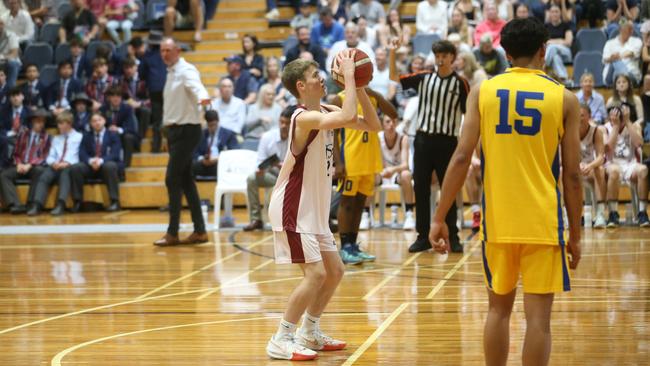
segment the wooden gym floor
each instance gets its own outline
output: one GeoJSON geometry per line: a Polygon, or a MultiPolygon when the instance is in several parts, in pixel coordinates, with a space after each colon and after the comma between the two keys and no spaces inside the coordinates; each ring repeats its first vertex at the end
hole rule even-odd
{"type": "MultiPolygon", "coordinates": [[[[273,264],[272,239],[269,232],[244,233],[232,230],[211,234],[212,243],[194,247],[158,248],[151,245],[163,232],[137,232],[137,224],[166,224],[167,214],[154,211],[127,211],[109,216],[101,213],[29,218],[0,215],[0,312],[0,365],[289,365],[288,361],[269,361],[264,352],[266,341],[275,330],[289,291],[300,281],[299,267],[273,264]],[[29,234],[7,234],[17,228],[10,225],[32,225],[29,234]],[[99,224],[95,227],[71,224],[99,224]]],[[[467,241],[465,255],[452,254],[445,258],[431,253],[409,254],[406,249],[416,234],[384,229],[359,234],[362,244],[379,258],[376,263],[348,267],[346,275],[322,321],[325,332],[349,341],[347,350],[322,354],[314,365],[482,365],[482,327],[486,312],[486,295],[482,277],[480,247],[475,239],[467,241]]],[[[581,267],[573,275],[573,291],[556,297],[553,316],[553,365],[640,365],[650,363],[650,231],[630,228],[603,231],[585,230],[581,267]]],[[[520,364],[524,327],[523,310],[519,294],[511,324],[510,365],[520,364]]],[[[245,222],[245,211],[237,210],[238,223],[245,222]]],[[[189,220],[189,213],[183,212],[183,220],[189,220]]]]}

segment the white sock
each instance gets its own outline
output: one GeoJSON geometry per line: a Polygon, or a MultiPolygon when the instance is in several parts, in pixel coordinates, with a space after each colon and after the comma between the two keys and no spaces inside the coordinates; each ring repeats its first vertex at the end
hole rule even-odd
{"type": "Polygon", "coordinates": [[[605,203],[602,201],[601,201],[597,203],[597,215],[604,215],[605,209],[605,203]]]}
{"type": "Polygon", "coordinates": [[[610,213],[613,212],[618,212],[618,201],[610,200],[612,201],[608,201],[608,204],[610,213]]]}
{"type": "Polygon", "coordinates": [[[305,312],[301,329],[300,331],[303,333],[307,333],[308,334],[315,331],[319,329],[319,325],[320,317],[313,316],[306,312],[305,312]]]}
{"type": "Polygon", "coordinates": [[[480,206],[477,204],[472,204],[471,208],[472,212],[473,213],[480,212],[480,206]]]}
{"type": "Polygon", "coordinates": [[[640,200],[639,203],[639,212],[645,212],[647,207],[647,201],[645,200],[640,200]]]}
{"type": "Polygon", "coordinates": [[[276,340],[279,339],[288,334],[295,334],[296,324],[291,323],[283,319],[282,320],[274,337],[276,340]]]}

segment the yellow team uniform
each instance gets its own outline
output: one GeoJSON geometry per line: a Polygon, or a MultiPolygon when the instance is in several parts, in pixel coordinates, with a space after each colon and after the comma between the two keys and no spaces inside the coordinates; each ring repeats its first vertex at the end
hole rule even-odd
{"type": "Polygon", "coordinates": [[[563,115],[563,103],[564,87],[549,77],[543,71],[523,68],[509,68],[505,73],[483,82],[480,88],[479,100],[482,171],[484,189],[482,211],[483,264],[486,283],[497,295],[511,292],[516,287],[520,272],[525,293],[550,293],[570,290],[570,281],[566,254],[561,199],[558,183],[560,168],[559,147],[564,132],[563,115]]]}
{"type": "MultiPolygon", "coordinates": [[[[346,175],[345,179],[339,180],[338,189],[343,195],[350,196],[354,196],[358,193],[368,196],[373,196],[376,179],[376,175],[382,171],[383,167],[380,144],[377,132],[369,131],[364,131],[347,128],[340,129],[340,145],[341,159],[345,165],[346,175]]],[[[371,102],[376,109],[377,103],[374,97],[370,97],[371,102]]],[[[363,116],[362,107],[358,104],[358,115],[363,116]]],[[[343,92],[337,94],[343,102],[345,96],[343,92]]]]}

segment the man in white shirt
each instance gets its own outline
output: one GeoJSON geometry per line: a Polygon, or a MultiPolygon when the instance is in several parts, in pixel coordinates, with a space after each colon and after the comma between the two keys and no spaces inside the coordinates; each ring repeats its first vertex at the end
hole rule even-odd
{"type": "Polygon", "coordinates": [[[380,19],[384,19],[386,16],[385,11],[382,5],[378,1],[374,0],[360,0],[353,4],[350,9],[350,13],[352,17],[356,17],[363,16],[368,22],[368,27],[374,27],[378,23],[380,19]]]}
{"type": "Polygon", "coordinates": [[[35,32],[35,28],[34,23],[28,11],[21,8],[21,4],[19,0],[9,0],[9,11],[2,16],[6,29],[13,32],[17,35],[20,44],[27,43],[33,40],[35,32]]]}
{"type": "Polygon", "coordinates": [[[633,22],[623,19],[619,22],[620,26],[620,32],[618,36],[606,42],[603,51],[603,57],[602,61],[605,66],[603,70],[603,79],[606,85],[611,86],[614,81],[616,76],[623,73],[628,75],[632,79],[634,84],[637,85],[641,82],[641,72],[639,68],[641,51],[643,44],[640,38],[632,36],[633,28],[633,22]]]}
{"type": "Polygon", "coordinates": [[[246,105],[243,100],[235,96],[234,95],[234,85],[231,79],[227,78],[222,78],[219,84],[219,93],[220,97],[216,99],[212,102],[212,108],[218,112],[220,117],[220,125],[223,127],[233,131],[240,135],[244,126],[246,118],[246,105]]]}
{"type": "Polygon", "coordinates": [[[397,83],[390,79],[390,69],[388,63],[388,52],[385,47],[380,47],[375,50],[375,57],[376,63],[373,74],[373,78],[369,84],[369,88],[384,96],[386,100],[390,101],[395,97],[397,89],[397,83]]]}
{"type": "Polygon", "coordinates": [[[7,86],[12,87],[15,85],[19,71],[21,67],[21,63],[19,57],[19,41],[17,35],[6,29],[3,17],[0,17],[0,63],[5,63],[7,78],[7,86]]]}
{"type": "Polygon", "coordinates": [[[348,22],[345,27],[345,39],[334,43],[329,52],[326,62],[325,69],[329,72],[331,68],[333,60],[337,56],[339,52],[348,48],[356,48],[364,52],[369,58],[375,66],[375,54],[371,47],[366,42],[359,40],[358,26],[353,22],[348,22]]]}
{"type": "Polygon", "coordinates": [[[448,17],[447,4],[445,1],[437,0],[424,0],[417,4],[416,19],[416,27],[417,33],[428,34],[438,34],[441,38],[445,38],[447,31],[448,17]]]}
{"type": "Polygon", "coordinates": [[[269,188],[274,186],[277,180],[278,174],[288,148],[288,138],[291,118],[296,108],[295,106],[289,106],[282,111],[279,120],[279,127],[270,130],[264,133],[261,138],[258,146],[257,171],[249,176],[247,180],[247,186],[248,204],[250,223],[242,229],[245,231],[262,230],[264,226],[262,219],[259,194],[259,188],[269,188]]]}
{"type": "Polygon", "coordinates": [[[207,242],[208,238],[201,210],[200,199],[192,171],[192,163],[193,153],[196,149],[201,139],[201,129],[200,106],[207,106],[210,102],[209,95],[202,83],[197,68],[180,57],[180,48],[172,38],[165,38],[160,46],[161,57],[168,69],[163,95],[165,102],[163,108],[163,126],[167,128],[167,133],[169,156],[166,174],[166,184],[168,192],[170,220],[166,235],[153,243],[158,246],[169,246],[183,244],[197,244],[207,242]],[[179,240],[178,233],[179,229],[182,198],[183,193],[186,198],[194,226],[194,231],[189,237],[183,240],[179,240]]]}
{"type": "MultiPolygon", "coordinates": [[[[65,210],[66,201],[71,191],[72,186],[71,173],[71,167],[79,162],[79,151],[83,135],[72,128],[73,118],[72,113],[64,112],[57,117],[57,126],[60,134],[53,138],[46,162],[49,166],[40,176],[35,189],[34,201],[32,206],[26,214],[32,216],[38,215],[41,211],[45,203],[49,189],[54,180],[58,180],[58,192],[55,208],[50,212],[54,216],[59,216],[63,214],[65,210]]],[[[78,202],[73,209],[73,211],[79,211],[80,206],[78,202]]]]}

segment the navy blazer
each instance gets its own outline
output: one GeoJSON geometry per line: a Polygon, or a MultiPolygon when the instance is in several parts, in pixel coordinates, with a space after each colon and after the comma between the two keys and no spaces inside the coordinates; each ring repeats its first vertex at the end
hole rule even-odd
{"type": "MultiPolygon", "coordinates": [[[[226,128],[218,127],[217,134],[217,146],[220,152],[227,150],[238,149],[240,145],[237,139],[237,136],[235,132],[226,128]]],[[[208,129],[204,129],[200,143],[194,155],[194,159],[197,160],[199,156],[204,156],[207,154],[210,134],[208,129]]]]}
{"type": "MultiPolygon", "coordinates": [[[[80,82],[84,82],[87,77],[86,73],[88,60],[87,61],[85,53],[83,53],[79,56],[78,63],[76,73],[74,71],[75,63],[75,59],[71,56],[70,60],[73,64],[73,73],[72,77],[80,82]]],[[[91,74],[87,74],[92,76],[92,72],[91,71],[91,74]]]]}
{"type": "MultiPolygon", "coordinates": [[[[46,103],[47,109],[55,105],[58,101],[60,90],[61,82],[61,78],[56,78],[58,79],[47,88],[46,99],[46,103]]],[[[71,78],[68,84],[65,97],[68,101],[71,109],[74,109],[74,104],[73,106],[72,99],[73,95],[82,91],[82,85],[80,81],[76,79],[71,78]]]]}
{"type": "Polygon", "coordinates": [[[87,111],[86,110],[85,116],[81,117],[81,115],[75,111],[73,113],[74,118],[73,123],[73,128],[79,132],[84,133],[90,130],[90,124],[89,126],[90,118],[93,112],[87,111]]]}
{"type": "Polygon", "coordinates": [[[31,83],[27,82],[23,83],[21,87],[22,92],[24,96],[24,100],[23,105],[29,107],[39,107],[44,108],[46,107],[47,91],[47,87],[39,80],[37,80],[36,88],[36,92],[32,93],[31,83]]]}
{"type": "MultiPolygon", "coordinates": [[[[135,135],[135,136],[139,137],[138,130],[138,126],[137,122],[133,108],[124,102],[122,102],[118,111],[117,110],[116,122],[117,126],[123,129],[125,133],[128,132],[135,135]]],[[[113,122],[113,113],[108,103],[106,103],[101,107],[100,112],[106,119],[106,127],[109,128],[113,122]]]]}
{"type": "MultiPolygon", "coordinates": [[[[5,136],[7,132],[11,130],[13,122],[13,108],[11,103],[7,103],[0,108],[0,129],[5,136]]],[[[21,119],[21,125],[28,128],[30,127],[27,123],[28,107],[23,106],[20,117],[21,119]]]]}
{"type": "Polygon", "coordinates": [[[8,96],[10,87],[9,89],[7,82],[6,84],[5,82],[4,86],[0,86],[0,107],[1,107],[8,102],[9,102],[9,96],[8,96]]]}
{"type": "MultiPolygon", "coordinates": [[[[102,141],[101,152],[102,156],[101,157],[105,162],[112,161],[118,164],[120,171],[124,169],[122,158],[122,146],[120,137],[118,133],[110,131],[106,128],[102,141]]],[[[96,149],[95,134],[93,130],[89,132],[84,132],[79,152],[80,162],[88,164],[90,159],[95,158],[96,149]]]]}

